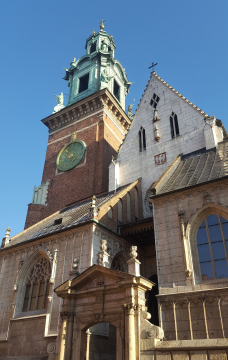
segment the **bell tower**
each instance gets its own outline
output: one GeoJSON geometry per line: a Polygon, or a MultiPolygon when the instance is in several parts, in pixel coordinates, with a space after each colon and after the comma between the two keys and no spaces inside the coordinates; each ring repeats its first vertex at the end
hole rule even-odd
{"type": "Polygon", "coordinates": [[[114,59],[115,50],[116,46],[112,36],[108,35],[104,29],[103,20],[100,26],[100,31],[96,33],[93,31],[92,35],[87,39],[85,47],[86,51],[85,55],[81,57],[78,61],[74,58],[69,69],[65,69],[66,73],[64,79],[68,81],[68,85],[70,88],[67,106],[79,101],[103,89],[108,89],[111,94],[112,94],[123,109],[125,109],[125,98],[131,84],[128,80],[125,70],[119,62],[114,59]]]}
{"type": "Polygon", "coordinates": [[[42,120],[49,130],[49,137],[41,185],[34,188],[32,201],[28,206],[28,211],[25,226],[27,228],[50,215],[66,207],[72,206],[76,203],[108,191],[108,168],[112,158],[116,156],[118,150],[129,128],[131,121],[125,113],[125,98],[131,84],[128,80],[124,69],[120,63],[114,59],[114,55],[116,46],[112,36],[106,34],[102,20],[99,33],[93,32],[86,41],[86,54],[77,60],[74,58],[66,72],[64,79],[68,81],[69,93],[67,105],[64,107],[62,94],[58,98],[58,104],[55,108],[53,114],[42,120]]]}

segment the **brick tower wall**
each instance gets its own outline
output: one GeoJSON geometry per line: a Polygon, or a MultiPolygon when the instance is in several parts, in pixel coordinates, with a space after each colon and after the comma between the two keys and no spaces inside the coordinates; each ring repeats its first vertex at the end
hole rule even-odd
{"type": "Polygon", "coordinates": [[[66,206],[85,199],[91,198],[95,194],[99,194],[108,191],[108,168],[113,155],[115,157],[124,137],[122,133],[116,126],[102,108],[99,112],[76,122],[69,126],[51,133],[49,137],[44,168],[42,182],[49,180],[48,192],[45,206],[33,204],[29,204],[25,228],[29,227],[66,206]],[[56,159],[59,152],[65,145],[71,141],[71,136],[73,132],[77,132],[77,139],[85,142],[86,146],[86,152],[84,157],[76,167],[68,171],[64,172],[59,171],[56,166],[56,159]]]}

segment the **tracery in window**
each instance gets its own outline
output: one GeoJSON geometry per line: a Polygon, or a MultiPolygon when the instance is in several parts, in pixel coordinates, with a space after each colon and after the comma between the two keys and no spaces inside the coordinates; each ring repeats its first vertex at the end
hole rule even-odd
{"type": "Polygon", "coordinates": [[[172,113],[170,117],[170,123],[171,137],[174,138],[178,136],[179,136],[179,128],[177,115],[173,112],[172,113]]]}
{"type": "Polygon", "coordinates": [[[138,134],[139,138],[139,151],[141,152],[145,150],[146,150],[146,142],[145,129],[142,127],[141,126],[138,134]]]}
{"type": "Polygon", "coordinates": [[[154,93],[152,98],[150,102],[150,105],[153,106],[153,107],[155,110],[160,99],[155,93],[154,93]]]}
{"type": "Polygon", "coordinates": [[[202,279],[204,280],[218,278],[216,279],[224,278],[228,277],[228,220],[219,215],[211,214],[200,226],[197,235],[197,244],[200,264],[202,279]]]}
{"type": "Polygon", "coordinates": [[[32,269],[29,274],[27,279],[25,295],[23,309],[23,311],[30,311],[39,310],[47,308],[47,304],[49,291],[49,281],[51,273],[50,262],[44,258],[40,258],[39,260],[32,269]]]}

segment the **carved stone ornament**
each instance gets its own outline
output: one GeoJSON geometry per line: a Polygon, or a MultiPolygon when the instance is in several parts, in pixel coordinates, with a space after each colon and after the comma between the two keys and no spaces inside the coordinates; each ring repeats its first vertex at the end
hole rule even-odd
{"type": "Polygon", "coordinates": [[[161,165],[165,163],[166,161],[166,152],[159,154],[155,156],[154,157],[156,166],[157,165],[161,165]]]}
{"type": "Polygon", "coordinates": [[[106,267],[109,267],[109,261],[110,255],[106,252],[107,246],[107,240],[103,239],[102,238],[100,245],[100,247],[101,251],[97,254],[98,258],[97,261],[98,265],[106,267]]]}
{"type": "Polygon", "coordinates": [[[186,277],[188,278],[192,276],[192,271],[190,269],[186,269],[188,270],[185,270],[186,277]]]}
{"type": "Polygon", "coordinates": [[[131,246],[130,251],[130,257],[134,259],[136,259],[137,255],[138,257],[137,250],[137,246],[131,246]]]}
{"type": "Polygon", "coordinates": [[[56,353],[56,344],[53,342],[52,342],[48,344],[47,347],[47,352],[48,354],[52,354],[56,353]]]}
{"type": "Polygon", "coordinates": [[[161,339],[163,336],[163,334],[160,328],[154,325],[152,325],[152,327],[146,330],[146,335],[148,339],[161,339]]]}
{"type": "Polygon", "coordinates": [[[157,124],[155,124],[154,127],[154,131],[155,141],[158,142],[159,142],[160,138],[160,134],[157,124]]]}

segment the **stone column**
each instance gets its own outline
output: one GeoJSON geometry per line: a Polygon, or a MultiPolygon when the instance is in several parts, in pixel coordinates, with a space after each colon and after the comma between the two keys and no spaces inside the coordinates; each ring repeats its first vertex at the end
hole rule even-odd
{"type": "Polygon", "coordinates": [[[60,360],[71,360],[72,352],[72,346],[73,328],[74,318],[74,314],[69,312],[63,312],[61,313],[62,323],[62,330],[60,346],[60,360]]]}
{"type": "Polygon", "coordinates": [[[59,360],[64,360],[65,358],[65,352],[66,342],[67,324],[67,318],[66,313],[61,312],[63,313],[60,314],[61,318],[61,324],[62,322],[60,337],[60,343],[59,356],[59,360]]]}
{"type": "Polygon", "coordinates": [[[135,329],[135,312],[136,306],[133,304],[126,304],[123,306],[125,313],[125,360],[136,360],[136,348],[135,329]]]}

